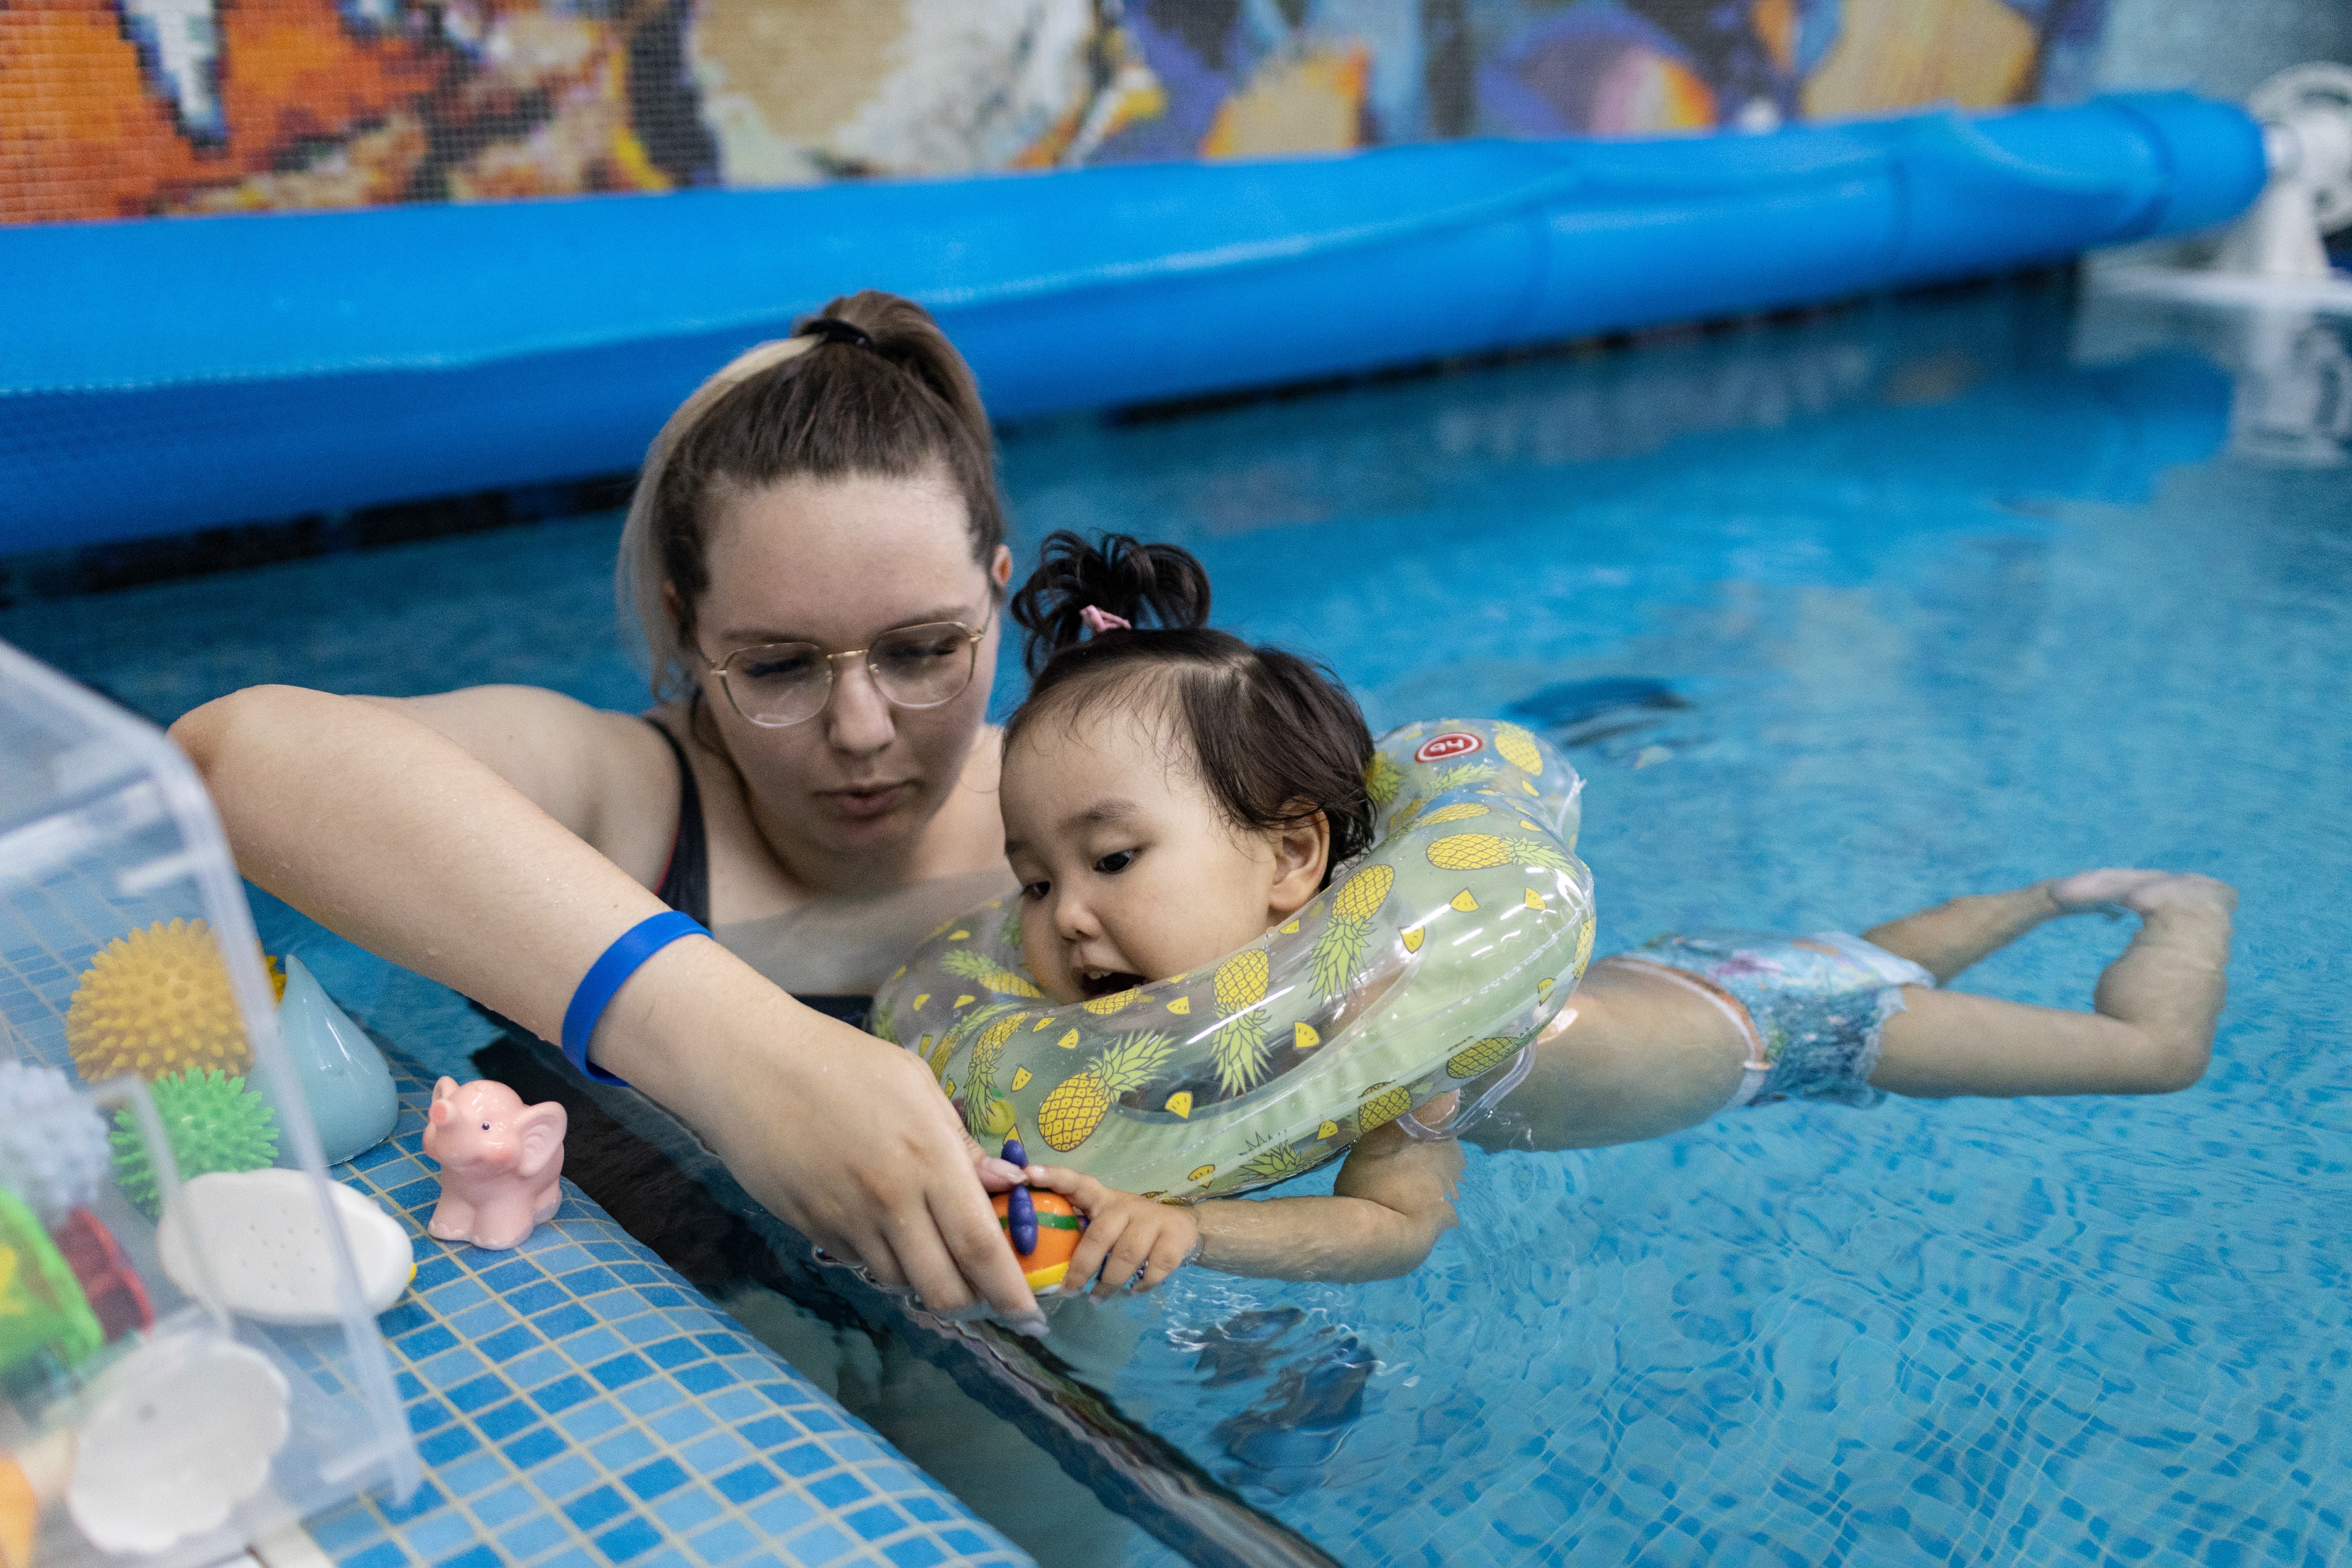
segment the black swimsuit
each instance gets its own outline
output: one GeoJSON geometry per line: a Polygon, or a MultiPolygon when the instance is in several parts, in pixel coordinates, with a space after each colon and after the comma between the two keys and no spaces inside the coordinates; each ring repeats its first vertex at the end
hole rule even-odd
{"type": "MultiPolygon", "coordinates": [[[[679,816],[668,861],[656,889],[656,896],[674,909],[688,915],[708,929],[710,925],[709,858],[704,817],[695,776],[683,746],[664,725],[647,721],[669,747],[678,765],[681,784],[679,816]]],[[[796,994],[796,999],[812,1008],[862,1027],[873,1004],[870,994],[796,994]]]]}

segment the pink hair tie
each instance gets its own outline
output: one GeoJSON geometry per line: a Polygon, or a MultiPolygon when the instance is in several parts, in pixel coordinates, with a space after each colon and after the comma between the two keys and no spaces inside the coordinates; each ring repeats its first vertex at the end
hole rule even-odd
{"type": "Polygon", "coordinates": [[[1097,636],[1117,629],[1132,629],[1132,624],[1127,619],[1107,613],[1090,604],[1081,609],[1081,619],[1086,627],[1097,636]]]}

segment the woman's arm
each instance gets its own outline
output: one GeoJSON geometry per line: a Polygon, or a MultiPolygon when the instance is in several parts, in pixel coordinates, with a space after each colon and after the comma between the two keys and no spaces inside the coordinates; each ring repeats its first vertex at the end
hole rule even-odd
{"type": "MultiPolygon", "coordinates": [[[[612,718],[544,693],[537,702],[462,692],[413,705],[262,687],[221,699],[183,717],[172,731],[206,778],[242,870],[260,886],[373,952],[458,989],[551,1040],[581,976],[617,935],[664,908],[656,896],[536,800],[593,833],[611,793],[566,764],[623,743],[600,725],[612,718]],[[529,793],[451,735],[463,734],[522,775],[529,793]]],[[[613,999],[589,1047],[593,1058],[671,1109],[704,1137],[754,1196],[832,1251],[861,1259],[885,1282],[910,1284],[935,1310],[969,1306],[975,1292],[1025,1322],[1040,1320],[974,1175],[952,1110],[915,1058],[803,1007],[713,942],[685,941],[651,958],[613,999]]]]}

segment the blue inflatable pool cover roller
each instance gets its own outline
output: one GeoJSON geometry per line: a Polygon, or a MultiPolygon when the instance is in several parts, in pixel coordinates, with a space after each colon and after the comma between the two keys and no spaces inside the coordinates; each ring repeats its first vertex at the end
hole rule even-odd
{"type": "Polygon", "coordinates": [[[974,364],[992,413],[1005,419],[1292,382],[1663,322],[1780,308],[2061,259],[2090,247],[2205,226],[2234,216],[2260,192],[2266,174],[2260,128],[2240,108],[2184,94],[2149,94],[1974,117],[1948,113],[1675,141],[1454,142],[1261,163],[1135,165],[947,182],[839,183],[811,188],[0,227],[0,552],[101,542],[632,469],[667,412],[713,368],[842,291],[884,287],[925,301],[974,364]]]}

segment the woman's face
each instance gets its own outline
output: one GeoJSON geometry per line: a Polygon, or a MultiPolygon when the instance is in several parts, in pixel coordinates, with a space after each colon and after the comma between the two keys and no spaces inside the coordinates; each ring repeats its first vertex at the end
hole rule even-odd
{"type": "Polygon", "coordinates": [[[1010,552],[1001,547],[989,571],[972,560],[966,508],[952,481],[943,474],[919,478],[793,479],[754,489],[722,489],[712,494],[707,548],[709,584],[697,609],[695,642],[714,664],[737,648],[778,642],[807,642],[831,653],[866,647],[891,628],[944,620],[988,628],[969,688],[945,704],[927,709],[897,708],[877,689],[863,659],[836,661],[830,700],[816,717],[779,729],[753,725],[733,708],[715,674],[703,676],[709,706],[770,832],[782,827],[823,852],[853,854],[898,847],[920,830],[955,788],[987,709],[1003,617],[990,614],[1011,569],[1010,552]]]}

